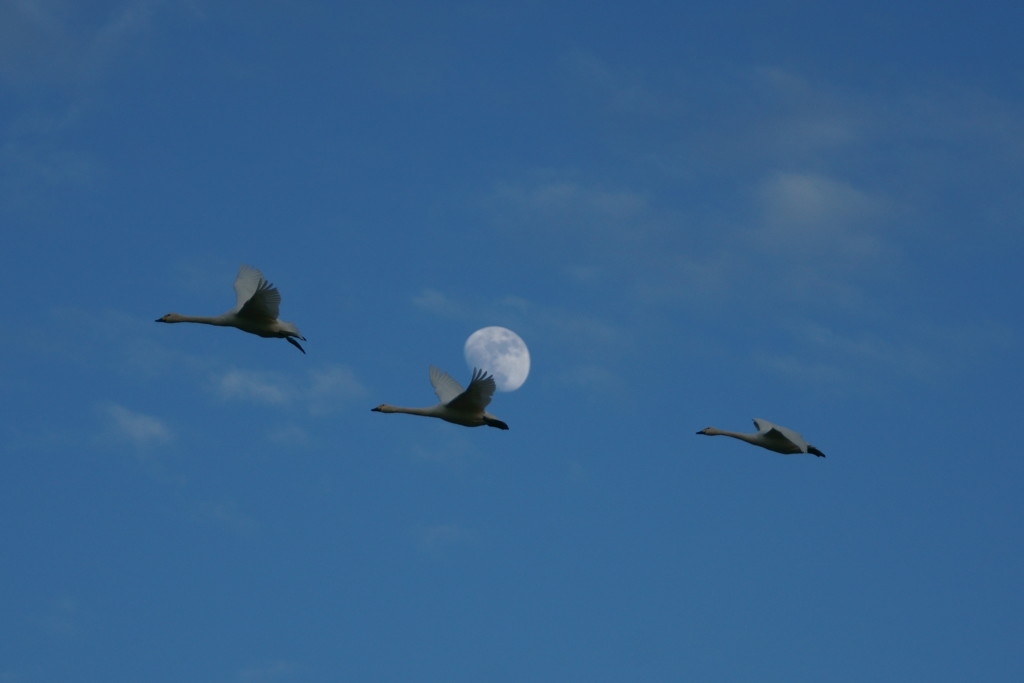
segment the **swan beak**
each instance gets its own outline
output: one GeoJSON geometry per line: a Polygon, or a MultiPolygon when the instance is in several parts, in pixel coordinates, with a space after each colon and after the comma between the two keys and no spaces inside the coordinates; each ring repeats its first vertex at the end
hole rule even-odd
{"type": "Polygon", "coordinates": [[[163,318],[162,317],[160,318],[155,319],[155,322],[164,322],[163,318]]]}
{"type": "Polygon", "coordinates": [[[371,412],[381,412],[379,407],[373,407],[375,408],[371,408],[371,412]]]}

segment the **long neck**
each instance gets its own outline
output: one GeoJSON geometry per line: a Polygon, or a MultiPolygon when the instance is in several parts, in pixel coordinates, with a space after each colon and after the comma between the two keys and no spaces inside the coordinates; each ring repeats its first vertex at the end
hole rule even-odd
{"type": "Polygon", "coordinates": [[[723,435],[744,441],[756,445],[761,445],[756,434],[748,434],[735,432],[713,428],[708,428],[705,433],[708,435],[723,435]]]}
{"type": "Polygon", "coordinates": [[[385,404],[378,408],[379,412],[390,413],[402,413],[416,415],[433,417],[437,416],[436,406],[421,408],[417,408],[394,406],[385,404]]]}
{"type": "Polygon", "coordinates": [[[176,314],[167,317],[166,322],[172,323],[183,322],[197,323],[220,326],[226,326],[228,324],[223,315],[219,316],[193,316],[176,314]]]}

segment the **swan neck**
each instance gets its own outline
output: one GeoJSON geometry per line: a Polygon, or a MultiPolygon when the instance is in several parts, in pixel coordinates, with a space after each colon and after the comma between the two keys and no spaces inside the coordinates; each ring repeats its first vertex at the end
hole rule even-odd
{"type": "Polygon", "coordinates": [[[401,413],[424,416],[433,416],[436,414],[433,407],[420,408],[395,406],[385,404],[378,408],[379,412],[390,413],[401,413]]]}
{"type": "Polygon", "coordinates": [[[228,325],[222,316],[194,316],[177,314],[168,318],[167,322],[186,322],[222,326],[228,325]]]}
{"type": "Polygon", "coordinates": [[[753,444],[757,445],[758,441],[755,435],[724,430],[709,427],[706,433],[709,435],[721,435],[730,437],[744,441],[753,444]]]}

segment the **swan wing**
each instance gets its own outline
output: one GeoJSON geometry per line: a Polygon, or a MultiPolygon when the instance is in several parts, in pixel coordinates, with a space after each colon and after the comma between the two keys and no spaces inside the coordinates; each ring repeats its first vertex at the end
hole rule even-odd
{"type": "Polygon", "coordinates": [[[808,445],[801,435],[790,429],[772,423],[762,419],[755,418],[753,421],[759,432],[767,439],[779,442],[788,442],[806,454],[808,451],[808,445]]]}
{"type": "Polygon", "coordinates": [[[431,365],[429,368],[429,373],[430,381],[439,400],[443,404],[447,404],[464,392],[463,387],[456,381],[446,373],[435,366],[431,365]]]}
{"type": "Polygon", "coordinates": [[[496,388],[496,384],[494,378],[481,369],[474,369],[471,381],[467,389],[448,403],[449,407],[472,412],[483,411],[490,402],[496,388]]]}
{"type": "Polygon", "coordinates": [[[259,270],[246,265],[242,265],[236,278],[234,285],[236,293],[236,307],[231,311],[244,318],[263,319],[267,318],[274,319],[278,317],[280,301],[281,297],[276,287],[267,281],[259,270]]]}
{"type": "Polygon", "coordinates": [[[257,269],[242,263],[234,282],[234,288],[236,295],[236,304],[232,311],[237,313],[249,301],[256,292],[259,287],[260,282],[263,281],[262,273],[257,269]]]}

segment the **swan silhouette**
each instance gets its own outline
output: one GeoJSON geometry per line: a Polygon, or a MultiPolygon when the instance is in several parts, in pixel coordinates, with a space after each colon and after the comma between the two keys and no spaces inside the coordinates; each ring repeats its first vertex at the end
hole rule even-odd
{"type": "Polygon", "coordinates": [[[504,430],[510,429],[507,424],[484,410],[489,403],[496,387],[493,376],[480,369],[474,369],[469,386],[465,389],[446,373],[432,365],[429,368],[430,381],[440,402],[433,406],[422,408],[409,408],[382,404],[370,410],[385,413],[402,413],[439,418],[448,422],[465,426],[474,427],[485,425],[504,430]]]}
{"type": "Polygon", "coordinates": [[[273,338],[283,338],[305,354],[305,350],[294,338],[305,340],[293,323],[277,320],[281,298],[277,288],[263,278],[262,273],[257,269],[243,264],[240,268],[235,280],[236,304],[232,310],[216,316],[190,316],[173,313],[167,313],[155,322],[172,323],[187,322],[229,327],[233,327],[262,337],[273,338]]]}
{"type": "Polygon", "coordinates": [[[756,418],[752,420],[759,432],[752,434],[732,432],[708,427],[696,433],[712,436],[723,435],[738,439],[769,450],[784,454],[809,453],[819,457],[825,457],[824,453],[806,442],[801,435],[790,429],[776,425],[766,420],[756,418]]]}

